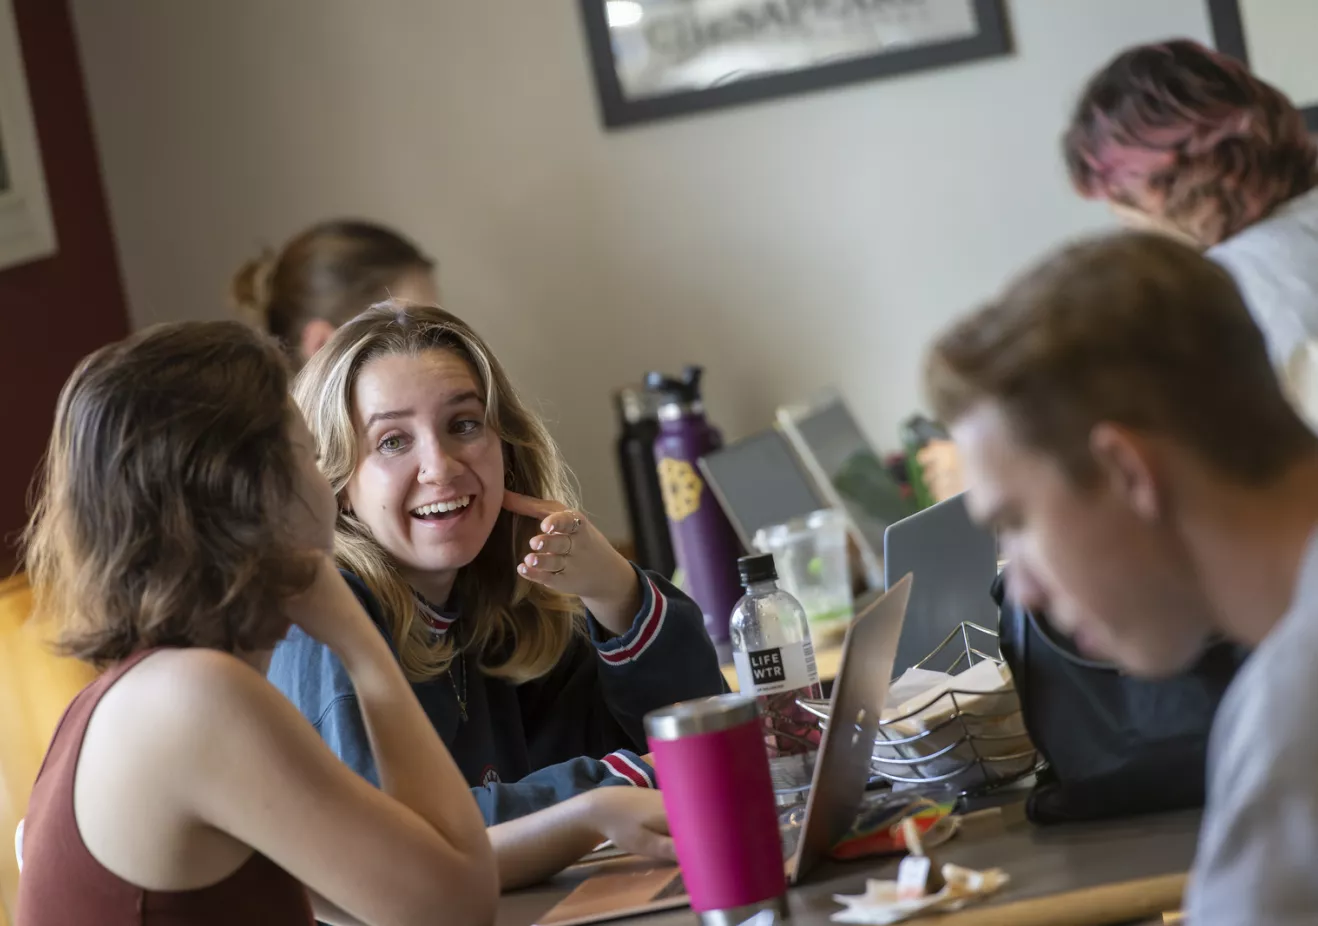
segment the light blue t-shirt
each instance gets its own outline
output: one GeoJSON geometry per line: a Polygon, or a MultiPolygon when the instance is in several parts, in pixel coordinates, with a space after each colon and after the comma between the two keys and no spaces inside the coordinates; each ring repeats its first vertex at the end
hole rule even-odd
{"type": "Polygon", "coordinates": [[[1241,669],[1218,708],[1209,743],[1208,801],[1187,902],[1192,926],[1295,926],[1318,923],[1318,721],[1313,712],[1318,700],[1318,533],[1313,534],[1302,560],[1290,609],[1241,669]]]}
{"type": "Polygon", "coordinates": [[[1284,203],[1265,218],[1206,251],[1206,255],[1230,272],[1266,341],[1271,359],[1295,407],[1311,426],[1318,430],[1318,188],[1284,203]]]}

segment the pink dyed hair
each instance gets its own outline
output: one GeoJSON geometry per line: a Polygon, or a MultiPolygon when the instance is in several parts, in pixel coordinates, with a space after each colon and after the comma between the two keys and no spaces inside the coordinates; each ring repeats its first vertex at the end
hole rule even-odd
{"type": "Polygon", "coordinates": [[[1278,205],[1312,188],[1318,180],[1318,152],[1300,113],[1284,94],[1251,74],[1241,62],[1191,41],[1179,40],[1132,48],[1122,53],[1091,79],[1081,96],[1063,140],[1063,152],[1073,184],[1081,195],[1116,202],[1165,218],[1205,246],[1218,243],[1269,214],[1278,205]]]}

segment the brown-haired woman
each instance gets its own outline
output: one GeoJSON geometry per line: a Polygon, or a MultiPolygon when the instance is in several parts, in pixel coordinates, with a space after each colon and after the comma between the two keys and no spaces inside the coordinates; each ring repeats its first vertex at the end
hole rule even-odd
{"type": "Polygon", "coordinates": [[[1126,224],[1167,234],[1200,249],[1230,272],[1267,341],[1271,358],[1294,404],[1313,426],[1318,426],[1318,149],[1301,113],[1283,93],[1250,73],[1240,61],[1191,41],[1179,40],[1134,47],[1121,53],[1093,77],[1081,95],[1063,141],[1064,157],[1075,188],[1086,197],[1105,200],[1126,224]]]}
{"type": "Polygon", "coordinates": [[[435,262],[404,236],[386,227],[362,220],[338,219],[319,223],[293,237],[277,251],[268,250],[244,263],[235,274],[230,287],[230,299],[243,319],[279,339],[297,370],[325,344],[335,329],[371,305],[388,298],[430,303],[438,301],[434,272],[435,262]]]}
{"type": "Polygon", "coordinates": [[[441,908],[447,922],[488,923],[497,899],[497,875],[482,820],[459,771],[418,704],[388,647],[331,562],[335,498],[317,469],[311,436],[288,396],[287,367],[274,344],[236,321],[160,326],[100,350],[82,363],[61,392],[41,496],[27,532],[25,557],[40,613],[67,618],[61,648],[106,670],[73,701],[54,736],[32,795],[25,828],[17,920],[27,926],[98,924],[309,924],[314,914],[329,923],[429,924],[441,908]],[[373,788],[334,757],[304,718],[263,677],[271,651],[293,624],[337,653],[350,675],[380,769],[381,789],[373,788]]]}
{"type": "MultiPolygon", "coordinates": [[[[1318,426],[1318,149],[1301,112],[1282,92],[1252,74],[1242,62],[1188,39],[1138,45],[1122,51],[1093,75],[1081,93],[1062,139],[1062,155],[1076,191],[1087,198],[1105,201],[1125,226],[1159,232],[1200,250],[1230,272],[1267,341],[1272,361],[1293,403],[1313,428],[1318,426]]],[[[954,445],[941,441],[923,460],[928,478],[946,491],[961,489],[960,463],[954,445]]]]}

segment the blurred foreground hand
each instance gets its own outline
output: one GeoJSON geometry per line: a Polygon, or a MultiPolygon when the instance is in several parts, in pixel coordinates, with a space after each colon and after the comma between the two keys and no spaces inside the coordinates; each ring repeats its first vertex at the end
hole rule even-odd
{"type": "Polygon", "coordinates": [[[935,501],[940,502],[959,494],[964,490],[964,484],[959,453],[955,443],[949,440],[931,440],[918,454],[917,459],[921,466],[925,482],[935,501]]]}

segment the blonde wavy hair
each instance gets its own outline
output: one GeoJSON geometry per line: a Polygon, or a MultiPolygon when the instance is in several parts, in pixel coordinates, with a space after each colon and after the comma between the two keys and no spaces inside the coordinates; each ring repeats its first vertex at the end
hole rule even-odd
{"type": "MultiPolygon", "coordinates": [[[[357,379],[366,364],[382,356],[446,349],[468,361],[484,395],[486,423],[502,442],[507,489],[577,507],[577,492],[559,450],[539,417],[523,402],[488,346],[466,323],[442,308],[389,301],[375,305],[341,327],[299,374],[292,389],[317,445],[321,469],[337,494],[342,493],[358,465],[359,436],[353,426],[353,393],[357,379]]],[[[459,571],[453,592],[464,608],[465,648],[477,654],[482,672],[519,683],[544,675],[558,663],[576,633],[584,632],[580,600],[525,580],[515,570],[539,529],[537,521],[502,511],[476,559],[459,571]]],[[[405,674],[413,683],[430,680],[446,672],[458,652],[451,633],[436,638],[422,618],[419,601],[387,553],[360,519],[341,506],[336,524],[336,555],[341,566],[361,578],[381,604],[405,674]]]]}

